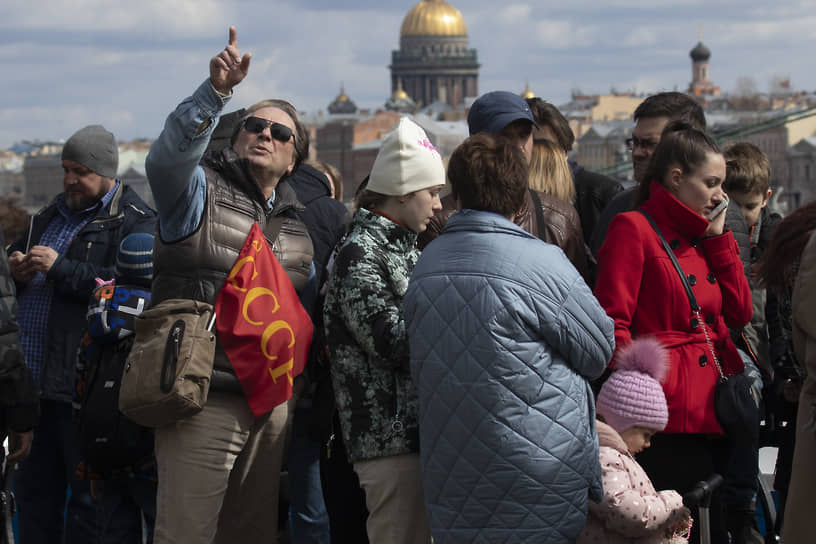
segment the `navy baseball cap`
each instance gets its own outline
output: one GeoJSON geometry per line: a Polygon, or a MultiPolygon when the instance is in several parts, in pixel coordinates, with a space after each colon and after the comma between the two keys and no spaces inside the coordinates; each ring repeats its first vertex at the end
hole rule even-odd
{"type": "Polygon", "coordinates": [[[519,119],[527,119],[536,126],[535,120],[527,103],[520,95],[506,91],[493,91],[480,96],[472,105],[468,115],[468,123],[470,135],[482,132],[486,132],[495,134],[501,132],[508,124],[519,119]]]}

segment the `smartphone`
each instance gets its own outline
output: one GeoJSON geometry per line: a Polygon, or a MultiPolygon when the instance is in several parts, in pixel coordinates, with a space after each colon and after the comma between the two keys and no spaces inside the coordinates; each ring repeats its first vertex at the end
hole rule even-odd
{"type": "Polygon", "coordinates": [[[728,200],[724,198],[716,207],[712,209],[710,213],[706,216],[709,221],[713,220],[718,216],[727,208],[728,204],[728,200]]]}

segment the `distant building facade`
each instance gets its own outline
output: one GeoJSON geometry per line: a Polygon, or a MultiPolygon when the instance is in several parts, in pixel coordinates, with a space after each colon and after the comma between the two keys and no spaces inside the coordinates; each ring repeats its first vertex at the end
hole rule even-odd
{"type": "Polygon", "coordinates": [[[576,93],[572,95],[572,100],[568,103],[558,106],[559,111],[563,114],[568,121],[577,139],[584,134],[592,127],[598,124],[613,121],[627,121],[631,122],[634,111],[644,98],[631,93],[626,93],[599,95],[584,95],[576,93]]]}
{"type": "Polygon", "coordinates": [[[584,167],[590,170],[596,170],[606,168],[624,161],[628,160],[630,156],[625,141],[630,136],[632,125],[631,121],[618,120],[605,123],[597,123],[593,125],[581,136],[576,139],[576,145],[572,158],[584,167]]]}
{"type": "Polygon", "coordinates": [[[791,203],[793,207],[816,200],[816,136],[802,139],[789,150],[788,155],[791,180],[791,203]]]}
{"type": "MultiPolygon", "coordinates": [[[[316,129],[316,139],[317,159],[333,165],[339,170],[343,178],[343,194],[347,201],[352,199],[358,185],[368,173],[373,165],[373,157],[369,162],[365,157],[370,153],[362,153],[363,157],[355,159],[355,149],[364,144],[379,141],[397,122],[401,115],[391,111],[379,111],[374,114],[330,115],[316,129]]],[[[377,143],[372,154],[375,156],[380,147],[377,143]]]]}

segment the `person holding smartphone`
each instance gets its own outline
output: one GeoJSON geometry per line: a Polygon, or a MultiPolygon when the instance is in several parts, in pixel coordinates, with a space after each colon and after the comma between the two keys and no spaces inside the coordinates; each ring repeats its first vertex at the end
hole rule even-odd
{"type": "MultiPolygon", "coordinates": [[[[658,489],[675,489],[682,494],[714,472],[725,473],[732,447],[716,419],[714,408],[714,389],[719,377],[716,360],[725,374],[741,373],[745,366],[729,335],[729,327],[740,328],[751,319],[752,309],[750,291],[732,232],[724,228],[726,195],[721,187],[726,175],[725,159],[712,137],[682,121],[667,125],[651,159],[646,175],[651,182],[640,185],[636,210],[616,215],[598,255],[598,275],[594,294],[615,323],[616,354],[638,337],[655,336],[668,348],[670,361],[663,387],[670,413],[665,431],[655,435],[650,449],[640,454],[639,461],[658,489]],[[683,282],[643,210],[651,217],[676,257],[701,308],[699,316],[693,313],[683,282]]],[[[712,503],[712,542],[728,542],[721,498],[716,494],[712,503]]],[[[615,369],[615,356],[610,365],[615,369]]]]}

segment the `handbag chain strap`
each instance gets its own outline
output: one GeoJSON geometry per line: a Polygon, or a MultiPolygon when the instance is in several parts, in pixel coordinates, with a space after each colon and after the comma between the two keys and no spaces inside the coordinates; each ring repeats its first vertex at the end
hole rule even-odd
{"type": "Polygon", "coordinates": [[[689,283],[688,279],[681,267],[674,253],[649,213],[642,209],[636,210],[641,213],[647,220],[659,238],[673,265],[679,276],[688,297],[692,311],[699,325],[702,329],[708,346],[711,352],[715,366],[721,378],[726,380],[726,377],[721,366],[703,318],[702,317],[699,305],[689,283]]]}

